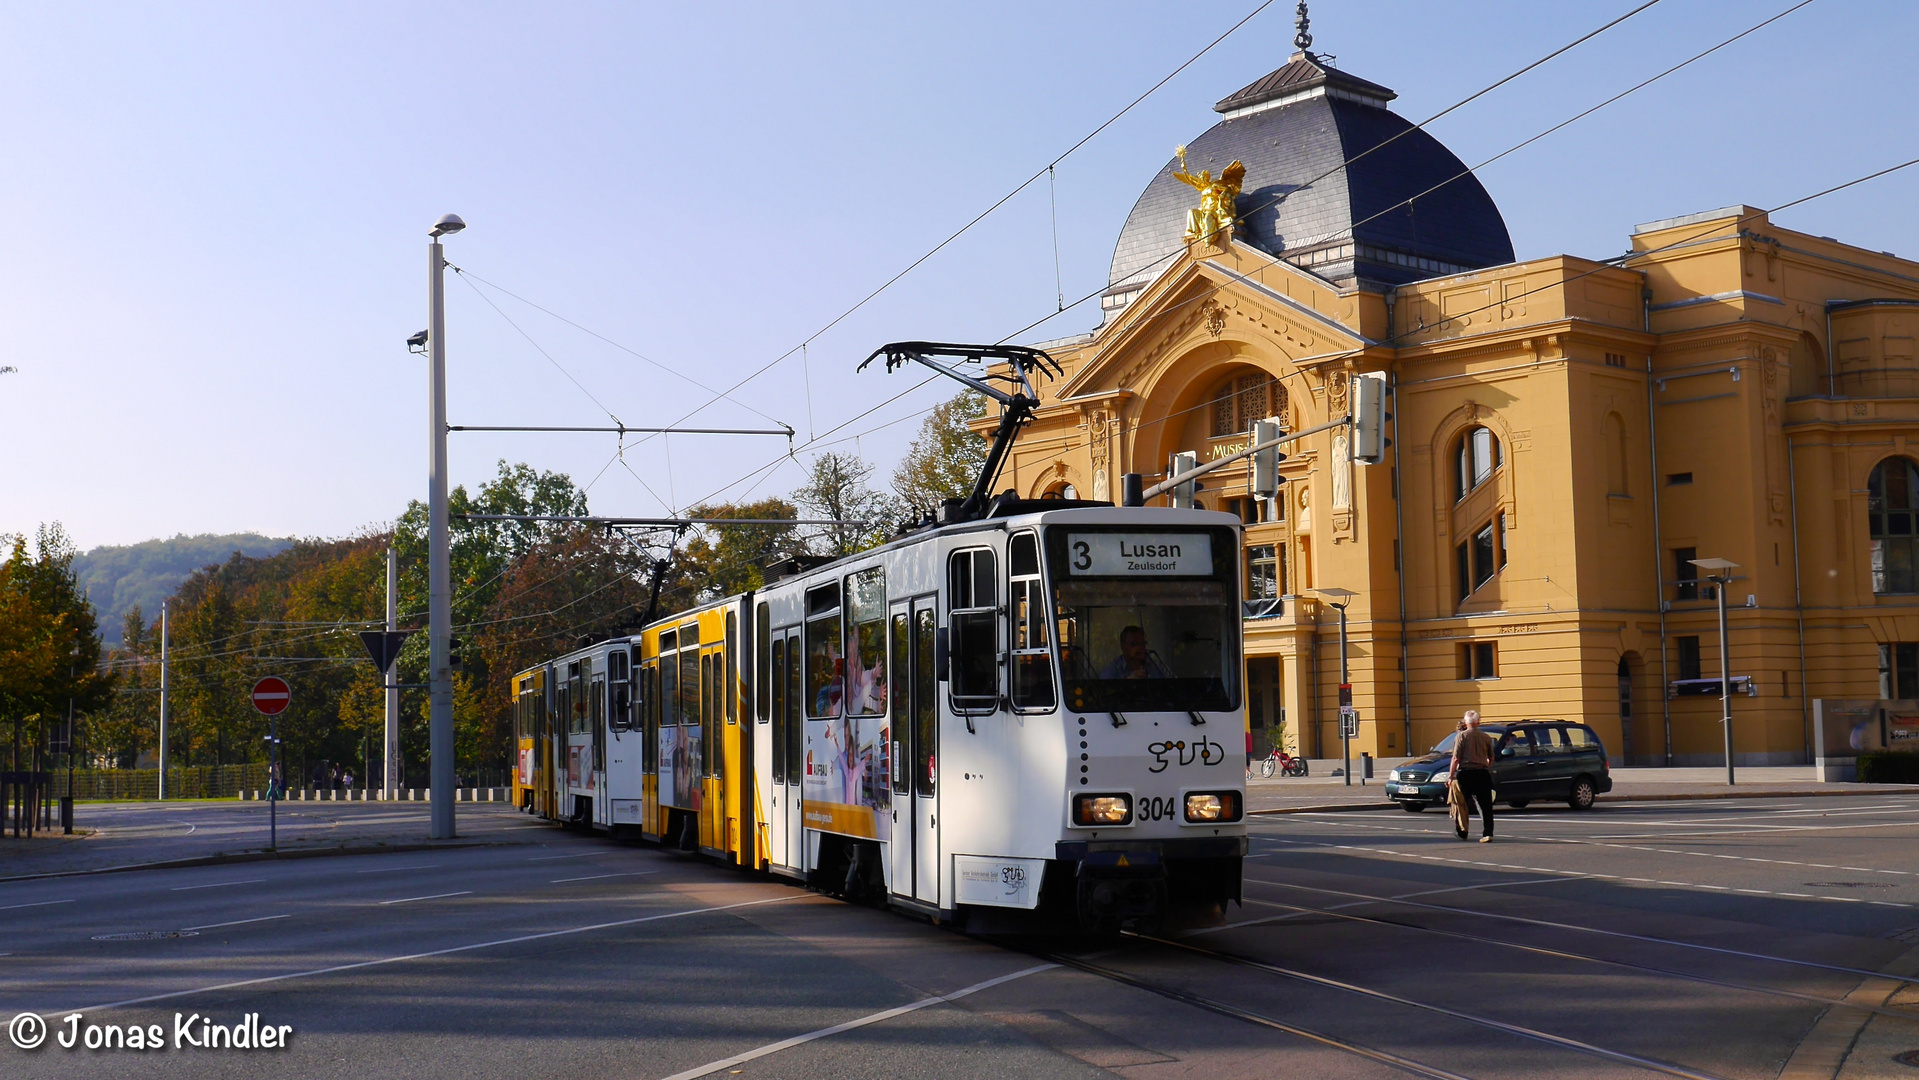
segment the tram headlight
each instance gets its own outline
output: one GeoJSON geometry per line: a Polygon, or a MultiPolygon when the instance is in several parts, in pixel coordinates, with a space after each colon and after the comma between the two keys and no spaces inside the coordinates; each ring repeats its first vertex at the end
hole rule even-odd
{"type": "Polygon", "coordinates": [[[1190,792],[1185,798],[1184,817],[1187,822],[1200,823],[1234,822],[1242,818],[1242,806],[1239,793],[1234,791],[1190,792]]]}
{"type": "Polygon", "coordinates": [[[1130,824],[1133,816],[1131,796],[1123,794],[1077,794],[1073,803],[1073,821],[1078,826],[1096,826],[1103,825],[1118,826],[1130,824]]]}

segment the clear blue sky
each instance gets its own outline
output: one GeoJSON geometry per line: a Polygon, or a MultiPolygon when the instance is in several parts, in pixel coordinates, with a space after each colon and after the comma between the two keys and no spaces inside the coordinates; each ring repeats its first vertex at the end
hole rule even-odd
{"type": "MultiPolygon", "coordinates": [[[[707,385],[730,383],[785,352],[1070,145],[1250,11],[1256,3],[902,5],[6,4],[0,15],[0,363],[20,370],[0,377],[0,532],[60,519],[82,547],[209,530],[336,536],[388,520],[426,487],[426,374],[402,341],[425,324],[425,231],[441,212],[460,212],[471,227],[448,243],[451,261],[707,385]]],[[[1521,256],[1617,254],[1635,223],[1735,203],[1770,206],[1914,155],[1919,7],[1857,0],[1822,1],[1482,172],[1521,256]]],[[[1057,295],[1047,187],[1041,182],[797,356],[746,385],[738,398],[806,433],[827,430],[907,387],[907,376],[852,372],[874,346],[899,337],[993,341],[1054,309],[1057,295]]],[[[1422,118],[1633,6],[1629,1],[1518,5],[1424,0],[1317,0],[1314,44],[1347,70],[1397,89],[1400,114],[1422,118]]],[[[1123,217],[1171,150],[1215,122],[1210,103],[1285,62],[1293,37],[1291,0],[1278,1],[1057,169],[1059,257],[1068,301],[1100,289],[1123,217]]],[[[1778,10],[1790,1],[1669,0],[1432,127],[1472,164],[1778,10]]],[[[453,422],[593,425],[607,416],[466,284],[448,281],[453,422]]],[[[707,393],[517,302],[496,296],[506,313],[628,425],[662,424],[709,399],[707,393]]],[[[474,484],[502,457],[571,473],[601,513],[657,514],[664,506],[612,458],[611,436],[453,436],[454,479],[474,484]]],[[[1916,256],[1918,168],[1786,213],[1782,225],[1916,256]]],[[[783,441],[681,438],[628,451],[631,468],[666,501],[687,506],[782,453],[783,441]]],[[[940,386],[893,404],[851,427],[860,452],[888,472],[940,386]]],[[[1085,331],[1098,320],[1092,304],[1054,319],[1027,340],[1085,331]]],[[[728,426],[764,423],[749,409],[722,402],[699,419],[728,426]]],[[[751,494],[786,493],[800,477],[790,462],[751,494]]]]}

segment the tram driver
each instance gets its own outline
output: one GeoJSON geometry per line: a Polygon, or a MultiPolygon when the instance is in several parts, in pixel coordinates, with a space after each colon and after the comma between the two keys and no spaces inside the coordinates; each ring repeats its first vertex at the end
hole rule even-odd
{"type": "Polygon", "coordinates": [[[1149,649],[1147,635],[1142,626],[1127,625],[1119,634],[1120,653],[1099,672],[1102,679],[1169,678],[1170,673],[1158,656],[1149,649]]]}

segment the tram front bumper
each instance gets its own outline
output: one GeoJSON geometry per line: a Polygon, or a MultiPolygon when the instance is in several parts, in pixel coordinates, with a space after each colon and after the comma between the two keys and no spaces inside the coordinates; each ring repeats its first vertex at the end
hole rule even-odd
{"type": "Polygon", "coordinates": [[[1075,868],[1077,903],[1082,921],[1089,925],[1108,920],[1151,918],[1164,912],[1170,898],[1221,902],[1240,899],[1240,864],[1250,845],[1245,835],[1138,840],[1059,841],[1056,845],[1056,859],[1075,868]]]}

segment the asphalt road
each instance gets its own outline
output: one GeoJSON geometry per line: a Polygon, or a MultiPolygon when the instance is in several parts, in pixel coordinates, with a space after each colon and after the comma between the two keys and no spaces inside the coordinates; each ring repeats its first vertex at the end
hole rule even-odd
{"type": "Polygon", "coordinates": [[[646,847],[568,834],[483,806],[463,820],[503,841],[483,846],[142,871],[0,883],[0,1019],[31,1009],[60,1032],[76,1010],[86,1024],[161,1025],[168,1050],[0,1049],[0,1074],[11,1076],[240,1076],[264,1069],[320,1077],[734,1076],[795,1077],[1628,1077],[1917,1077],[1896,1055],[1919,1049],[1919,982],[1919,952],[1919,798],[1891,796],[1608,805],[1588,814],[1537,808],[1503,817],[1494,844],[1457,843],[1440,813],[1300,814],[1257,819],[1244,903],[1223,922],[1100,943],[971,937],[646,847]],[[292,1028],[287,1050],[172,1049],[177,1014],[292,1028]],[[110,935],[177,931],[190,936],[121,940],[110,935]]]}

